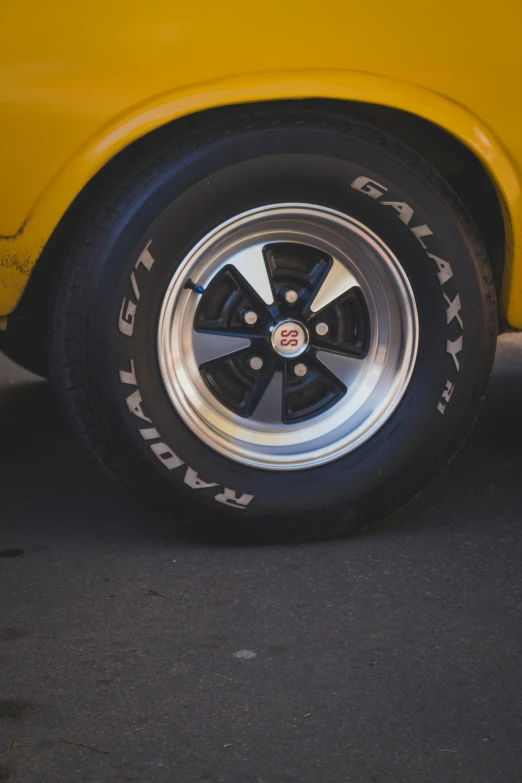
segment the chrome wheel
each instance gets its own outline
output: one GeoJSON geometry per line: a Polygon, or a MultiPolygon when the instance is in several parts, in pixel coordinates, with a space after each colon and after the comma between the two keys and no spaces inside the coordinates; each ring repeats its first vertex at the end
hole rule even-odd
{"type": "Polygon", "coordinates": [[[407,387],[415,362],[418,339],[417,313],[412,290],[397,258],[372,231],[348,216],[320,206],[304,204],[275,204],[246,212],[215,228],[178,265],[163,301],[158,329],[158,353],[163,381],[173,405],[190,429],[205,443],[232,460],[265,469],[294,470],[327,463],[360,446],[378,430],[394,411],[407,387]]]}

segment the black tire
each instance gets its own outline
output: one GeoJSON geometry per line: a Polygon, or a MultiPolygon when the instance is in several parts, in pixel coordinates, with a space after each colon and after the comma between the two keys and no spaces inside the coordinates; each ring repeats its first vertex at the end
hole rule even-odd
{"type": "Polygon", "coordinates": [[[45,338],[48,333],[40,324],[35,326],[35,320],[32,313],[27,311],[23,303],[8,317],[8,329],[4,332],[0,331],[0,351],[26,370],[42,377],[48,378],[48,373],[45,338]]]}
{"type": "MultiPolygon", "coordinates": [[[[493,279],[484,246],[463,206],[442,178],[416,153],[380,131],[347,117],[272,107],[223,120],[141,157],[108,189],[68,256],[56,300],[52,376],[76,431],[109,473],[135,494],[160,502],[176,520],[183,492],[211,509],[201,513],[203,523],[224,532],[247,531],[266,540],[321,538],[352,531],[404,504],[455,455],[478,415],[491,372],[496,338],[497,311],[493,279]],[[419,322],[419,346],[414,372],[399,405],[381,428],[358,448],[330,463],[295,471],[262,470],[225,458],[198,439],[177,414],[166,393],[154,349],[159,307],[174,268],[197,241],[218,224],[247,209],[279,201],[316,203],[350,215],[374,231],[400,260],[416,299],[419,322]],[[144,246],[153,237],[157,243],[155,262],[142,285],[131,337],[121,333],[118,326],[122,302],[133,298],[129,277],[144,246]],[[161,435],[164,451],[161,461],[140,432],[144,420],[130,411],[126,401],[134,387],[122,383],[120,373],[133,369],[139,384],[140,410],[161,435]],[[224,487],[236,498],[254,496],[244,507],[223,506],[224,487]],[[202,478],[195,489],[184,483],[188,466],[202,478]],[[175,453],[183,465],[171,471],[164,465],[167,455],[175,453]],[[406,203],[415,216],[409,220],[397,203],[406,203]],[[367,185],[352,186],[358,177],[370,178],[367,185]],[[417,226],[429,226],[429,232],[411,230],[417,226]]],[[[196,512],[190,505],[186,522],[195,525],[196,512]]]]}
{"type": "Polygon", "coordinates": [[[50,240],[39,259],[20,300],[15,309],[8,317],[7,330],[0,333],[0,349],[11,359],[29,372],[48,379],[50,374],[49,367],[49,336],[52,326],[52,315],[50,311],[52,296],[55,284],[52,262],[60,255],[54,241],[50,240]]]}

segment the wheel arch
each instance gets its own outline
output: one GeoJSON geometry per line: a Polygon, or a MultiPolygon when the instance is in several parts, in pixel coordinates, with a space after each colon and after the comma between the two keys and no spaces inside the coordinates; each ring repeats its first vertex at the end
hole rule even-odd
{"type": "MultiPolygon", "coordinates": [[[[24,301],[33,300],[37,290],[39,303],[47,303],[54,270],[60,262],[82,216],[96,200],[104,183],[139,150],[156,145],[161,139],[205,124],[217,117],[272,106],[288,105],[334,111],[365,120],[391,133],[412,146],[432,163],[451,184],[469,211],[485,241],[494,268],[498,291],[502,291],[502,316],[515,327],[522,327],[522,301],[517,301],[515,275],[522,277],[522,262],[515,258],[516,240],[513,227],[519,225],[520,189],[516,172],[498,140],[467,110],[443,97],[419,88],[393,84],[389,80],[367,77],[358,89],[334,88],[331,83],[307,83],[307,89],[295,82],[289,83],[279,77],[266,92],[272,94],[277,90],[282,95],[275,100],[253,100],[256,90],[235,91],[236,100],[227,103],[227,90],[218,90],[211,108],[198,108],[194,98],[185,97],[174,101],[170,95],[157,98],[152,106],[143,106],[107,127],[69,162],[42,194],[31,215],[12,242],[18,244],[17,254],[24,259],[7,312],[14,309],[30,276],[30,282],[17,310],[24,309],[24,301]],[[311,96],[329,93],[334,97],[320,98],[311,96]]],[[[205,102],[210,103],[209,95],[204,93],[205,102]]]]}

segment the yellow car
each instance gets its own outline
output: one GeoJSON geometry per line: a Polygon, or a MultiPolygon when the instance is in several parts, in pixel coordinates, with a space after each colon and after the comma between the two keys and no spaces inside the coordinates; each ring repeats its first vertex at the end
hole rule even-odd
{"type": "Polygon", "coordinates": [[[413,3],[290,2],[174,4],[170,2],[11,2],[3,5],[0,32],[0,340],[7,355],[52,379],[72,426],[106,470],[133,493],[163,507],[179,520],[181,491],[198,501],[182,521],[274,540],[331,536],[355,529],[405,503],[459,448],[479,413],[491,371],[498,328],[522,329],[522,46],[522,5],[513,1],[413,3]]]}

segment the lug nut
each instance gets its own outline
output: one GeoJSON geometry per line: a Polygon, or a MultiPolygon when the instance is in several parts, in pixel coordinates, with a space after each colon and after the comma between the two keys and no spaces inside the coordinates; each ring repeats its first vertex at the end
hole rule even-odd
{"type": "Polygon", "coordinates": [[[287,289],[284,295],[286,302],[290,304],[294,304],[297,300],[298,298],[298,294],[295,290],[291,289],[287,289]]]}
{"type": "Polygon", "coordinates": [[[244,323],[251,326],[255,324],[258,320],[258,316],[256,312],[252,310],[245,310],[241,313],[244,323]]]}
{"type": "Polygon", "coordinates": [[[320,336],[324,336],[328,333],[329,329],[328,325],[323,322],[321,322],[317,324],[315,328],[316,334],[320,336]]]}
{"type": "Polygon", "coordinates": [[[260,370],[263,366],[263,360],[261,357],[255,356],[249,359],[250,368],[256,371],[260,370]]]}
{"type": "Polygon", "coordinates": [[[299,377],[304,377],[307,373],[307,368],[305,364],[303,363],[299,363],[295,365],[293,370],[295,375],[299,377]]]}

